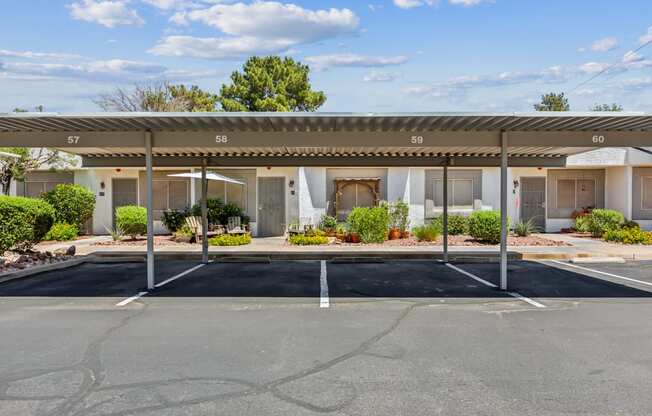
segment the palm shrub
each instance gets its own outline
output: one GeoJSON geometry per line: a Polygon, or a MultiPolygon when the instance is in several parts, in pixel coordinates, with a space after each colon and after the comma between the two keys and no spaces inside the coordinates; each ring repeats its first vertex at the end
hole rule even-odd
{"type": "MultiPolygon", "coordinates": [[[[449,235],[463,235],[468,234],[469,231],[468,218],[462,215],[456,214],[448,216],[448,231],[449,235]]],[[[443,230],[443,215],[435,218],[433,221],[435,223],[443,230]]]]}
{"type": "Polygon", "coordinates": [[[514,225],[514,230],[515,234],[521,237],[526,237],[534,233],[539,231],[539,229],[536,225],[533,219],[530,219],[526,221],[520,221],[514,225]]]}
{"type": "Polygon", "coordinates": [[[0,253],[13,248],[28,248],[42,240],[54,223],[55,212],[53,207],[48,203],[42,199],[38,199],[19,197],[2,196],[0,198],[0,253]]]}
{"type": "Polygon", "coordinates": [[[387,233],[390,221],[388,209],[384,206],[378,207],[357,207],[352,210],[347,219],[347,223],[349,228],[350,233],[358,235],[362,243],[383,243],[387,237],[387,233]]]}
{"type": "Polygon", "coordinates": [[[441,234],[442,230],[440,225],[435,221],[430,222],[430,223],[414,227],[412,230],[413,235],[417,238],[418,241],[423,241],[432,242],[436,241],[441,234]]]}
{"type": "Polygon", "coordinates": [[[605,209],[593,209],[589,215],[589,220],[588,229],[594,237],[601,237],[608,231],[613,230],[617,230],[625,221],[624,215],[618,211],[605,209]]]}
{"type": "MultiPolygon", "coordinates": [[[[476,211],[469,216],[469,233],[474,239],[491,244],[496,244],[500,242],[501,232],[501,217],[500,212],[494,211],[476,211]]],[[[509,218],[507,222],[509,228],[509,218]]]]}
{"type": "Polygon", "coordinates": [[[116,209],[116,224],[119,230],[123,233],[130,236],[133,240],[139,235],[143,235],[147,233],[147,211],[144,207],[134,206],[124,206],[116,209]]]}
{"type": "Polygon", "coordinates": [[[91,191],[83,186],[70,184],[59,184],[52,190],[43,194],[43,199],[49,203],[55,209],[55,222],[69,224],[76,226],[78,231],[83,230],[85,224],[92,216],[95,208],[96,200],[95,194],[91,191]]]}

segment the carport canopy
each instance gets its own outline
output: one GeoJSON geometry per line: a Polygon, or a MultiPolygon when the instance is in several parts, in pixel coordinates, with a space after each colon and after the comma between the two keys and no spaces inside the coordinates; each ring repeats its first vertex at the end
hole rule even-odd
{"type": "MultiPolygon", "coordinates": [[[[449,166],[501,166],[501,289],[507,289],[507,167],[564,167],[568,156],[601,147],[652,147],[652,114],[621,112],[458,113],[218,113],[86,113],[82,114],[28,113],[0,114],[0,147],[51,147],[81,156],[83,167],[147,167],[148,245],[148,288],[154,288],[154,262],[152,196],[152,167],[202,167],[202,212],[206,224],[206,167],[289,166],[442,166],[446,177],[449,166]]],[[[448,207],[444,204],[444,237],[447,232],[448,207]]],[[[203,261],[208,261],[208,247],[204,237],[203,261]]],[[[447,239],[444,238],[444,261],[448,259],[447,239]]],[[[447,201],[448,186],[444,186],[444,201],[447,201]]]]}

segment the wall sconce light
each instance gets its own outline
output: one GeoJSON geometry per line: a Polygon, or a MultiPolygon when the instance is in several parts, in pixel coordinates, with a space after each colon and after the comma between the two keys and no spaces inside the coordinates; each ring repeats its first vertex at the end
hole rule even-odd
{"type": "Polygon", "coordinates": [[[292,188],[294,187],[295,183],[295,181],[294,180],[290,180],[289,183],[289,187],[292,188]]]}
{"type": "Polygon", "coordinates": [[[103,191],[105,188],[105,182],[103,181],[101,182],[100,183],[100,187],[103,191]]]}
{"type": "Polygon", "coordinates": [[[516,194],[517,192],[518,187],[519,189],[520,184],[519,180],[514,180],[513,183],[513,194],[516,194]]]}

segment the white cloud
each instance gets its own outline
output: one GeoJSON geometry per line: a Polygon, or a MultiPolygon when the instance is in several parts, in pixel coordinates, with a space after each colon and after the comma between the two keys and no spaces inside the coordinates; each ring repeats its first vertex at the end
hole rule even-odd
{"type": "MultiPolygon", "coordinates": [[[[405,9],[410,9],[427,5],[430,6],[435,6],[439,4],[439,0],[393,0],[394,5],[400,8],[405,9]]],[[[455,6],[471,7],[479,5],[485,3],[494,3],[494,0],[448,0],[448,3],[455,6]]]]}
{"type": "Polygon", "coordinates": [[[591,46],[591,50],[598,52],[607,52],[615,49],[620,45],[617,39],[613,37],[608,37],[595,41],[591,46]]]}
{"type": "Polygon", "coordinates": [[[187,25],[193,22],[198,22],[217,29],[227,36],[219,36],[202,38],[186,36],[167,36],[149,51],[155,55],[175,56],[187,56],[217,59],[239,58],[252,54],[279,53],[296,46],[353,34],[358,30],[359,19],[350,9],[339,9],[309,10],[293,4],[284,4],[272,1],[260,1],[249,4],[240,3],[232,4],[218,4],[209,8],[178,12],[169,19],[178,25],[187,25]]]}
{"type": "Polygon", "coordinates": [[[396,80],[400,75],[397,73],[392,72],[372,71],[364,76],[363,79],[364,82],[390,82],[396,80]]]}
{"type": "Polygon", "coordinates": [[[453,5],[458,5],[466,7],[471,7],[484,3],[493,3],[493,0],[449,0],[449,3],[453,5]]]}
{"type": "Polygon", "coordinates": [[[80,58],[80,56],[75,54],[59,53],[47,53],[28,51],[20,51],[4,50],[0,50],[0,57],[14,58],[33,59],[56,59],[54,60],[69,59],[80,58]]]}
{"type": "Polygon", "coordinates": [[[314,69],[321,70],[331,67],[381,67],[405,64],[409,59],[405,56],[368,56],[346,53],[348,54],[337,54],[310,56],[305,58],[306,62],[311,65],[314,69]]]}
{"type": "Polygon", "coordinates": [[[145,3],[155,7],[159,9],[166,10],[184,9],[187,8],[196,6],[192,1],[184,0],[141,0],[145,3]]]}
{"type": "Polygon", "coordinates": [[[131,25],[140,26],[144,24],[144,20],[140,17],[137,11],[128,7],[129,0],[83,0],[80,2],[76,2],[69,5],[73,19],[96,23],[98,23],[106,27],[111,28],[122,25],[131,25]]]}
{"type": "Polygon", "coordinates": [[[640,44],[644,44],[650,42],[652,42],[652,26],[651,26],[647,29],[647,33],[641,36],[639,39],[640,44]]]}
{"type": "Polygon", "coordinates": [[[633,51],[629,51],[623,55],[623,62],[626,63],[641,62],[639,61],[645,60],[643,56],[633,51]]]}
{"type": "Polygon", "coordinates": [[[393,0],[394,4],[398,7],[404,9],[409,9],[422,6],[425,5],[429,5],[431,6],[437,4],[437,0],[393,0]]]}

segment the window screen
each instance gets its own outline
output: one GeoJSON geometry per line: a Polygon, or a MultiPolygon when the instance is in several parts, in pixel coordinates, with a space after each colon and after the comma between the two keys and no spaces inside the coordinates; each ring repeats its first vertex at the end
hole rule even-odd
{"type": "Polygon", "coordinates": [[[575,209],[589,208],[593,208],[596,206],[595,183],[594,179],[577,179],[577,204],[575,209]]]}
{"type": "MultiPolygon", "coordinates": [[[[469,207],[473,206],[473,179],[452,179],[448,181],[448,205],[456,207],[469,207]]],[[[435,207],[443,207],[443,180],[437,178],[434,182],[434,203],[435,207]]]]}
{"type": "MultiPolygon", "coordinates": [[[[226,200],[228,203],[232,203],[236,205],[242,209],[246,211],[247,209],[247,185],[242,185],[230,183],[226,183],[226,200]]],[[[239,181],[246,182],[242,179],[238,178],[239,181]]]]}
{"type": "Polygon", "coordinates": [[[641,195],[642,203],[642,209],[648,210],[652,210],[652,177],[642,177],[642,191],[641,195]]]}
{"type": "Polygon", "coordinates": [[[25,193],[27,197],[34,198],[39,198],[44,191],[45,190],[43,182],[26,182],[25,187],[26,192],[25,193]]]}
{"type": "Polygon", "coordinates": [[[188,207],[188,201],[189,197],[188,192],[188,182],[184,181],[169,181],[169,197],[168,208],[170,209],[183,210],[188,207]]]}
{"type": "Polygon", "coordinates": [[[557,182],[557,208],[570,209],[575,209],[576,195],[576,183],[575,179],[559,179],[557,182]]]}

